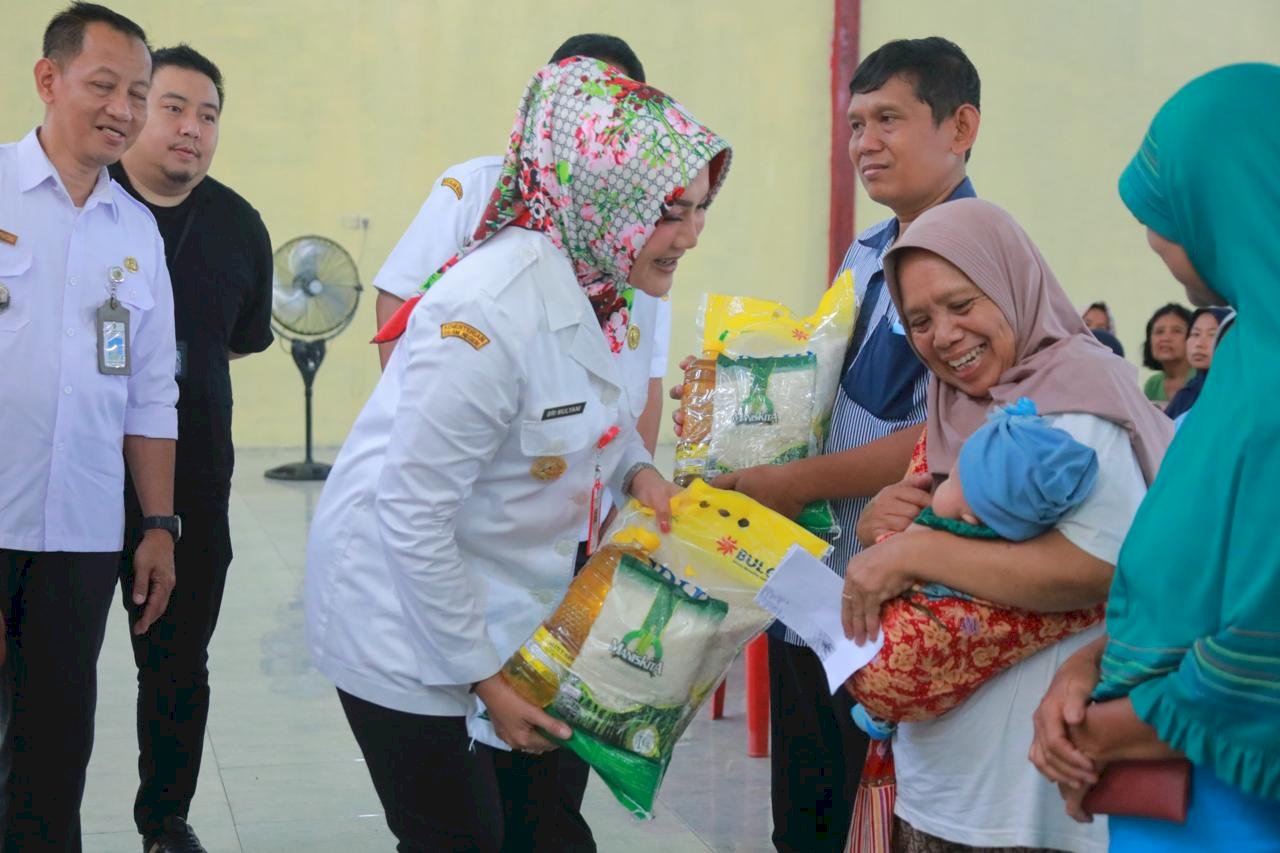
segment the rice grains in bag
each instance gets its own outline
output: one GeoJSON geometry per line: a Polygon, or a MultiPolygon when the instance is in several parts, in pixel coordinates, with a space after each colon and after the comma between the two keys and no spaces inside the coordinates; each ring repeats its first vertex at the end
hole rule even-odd
{"type": "Polygon", "coordinates": [[[503,666],[503,675],[521,695],[569,724],[573,733],[565,744],[594,768],[619,801],[637,816],[648,818],[677,740],[744,645],[767,626],[773,617],[754,603],[755,594],[793,543],[822,558],[829,545],[795,524],[738,493],[716,490],[698,481],[672,499],[672,533],[660,534],[650,511],[633,502],[621,512],[612,537],[587,562],[556,609],[503,666]]]}
{"type": "MultiPolygon", "coordinates": [[[[703,356],[687,369],[683,401],[684,419],[683,435],[677,446],[674,479],[679,485],[760,464],[780,464],[815,455],[823,448],[845,353],[855,320],[853,274],[846,270],[824,294],[814,315],[800,319],[778,302],[711,293],[704,298],[701,322],[703,356]]],[[[819,501],[806,506],[797,520],[810,531],[833,537],[841,534],[828,501],[819,501]]]]}

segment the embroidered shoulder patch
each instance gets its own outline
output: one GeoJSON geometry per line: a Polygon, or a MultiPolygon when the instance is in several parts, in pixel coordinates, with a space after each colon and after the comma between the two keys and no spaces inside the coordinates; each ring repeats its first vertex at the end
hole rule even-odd
{"type": "Polygon", "coordinates": [[[490,342],[489,337],[479,330],[467,323],[459,321],[454,321],[441,324],[441,339],[453,337],[461,339],[478,351],[490,342]]]}
{"type": "Polygon", "coordinates": [[[461,183],[457,180],[451,177],[447,177],[442,180],[441,185],[447,187],[454,192],[454,193],[459,201],[463,198],[463,188],[461,183]]]}

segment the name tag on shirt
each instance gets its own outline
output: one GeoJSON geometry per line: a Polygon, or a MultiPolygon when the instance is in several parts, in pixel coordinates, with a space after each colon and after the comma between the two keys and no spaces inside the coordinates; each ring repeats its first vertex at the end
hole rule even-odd
{"type": "Polygon", "coordinates": [[[543,410],[541,420],[545,421],[580,414],[585,410],[585,401],[572,404],[547,408],[543,410]]]}

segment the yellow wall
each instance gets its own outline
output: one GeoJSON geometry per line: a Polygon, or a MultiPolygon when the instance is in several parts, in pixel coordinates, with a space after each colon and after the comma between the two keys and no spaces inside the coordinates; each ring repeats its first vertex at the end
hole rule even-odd
{"type": "MultiPolygon", "coordinates": [[[[1155,111],[1183,83],[1214,66],[1243,61],[1280,62],[1280,4],[1272,0],[1035,0],[935,0],[905,3],[888,0],[862,0],[862,55],[893,38],[944,35],[963,47],[982,77],[982,125],[969,170],[979,194],[1011,211],[1028,231],[1077,305],[1103,298],[1113,310],[1129,360],[1139,364],[1145,324],[1153,309],[1169,301],[1187,302],[1183,291],[1146,245],[1143,231],[1123,206],[1115,190],[1119,174],[1135,152],[1155,111]]],[[[857,224],[862,228],[890,214],[858,191],[857,224]]],[[[1251,117],[1223,115],[1223,134],[1251,117]]],[[[1212,168],[1213,151],[1206,151],[1205,168],[1212,168]]]]}
{"type": "MultiPolygon", "coordinates": [[[[501,152],[526,79],[569,34],[599,30],[623,35],[641,57],[651,82],[675,95],[702,121],[736,144],[734,172],[713,209],[701,247],[682,264],[675,302],[678,352],[693,345],[692,317],[699,292],[726,287],[790,294],[802,305],[815,300],[825,285],[830,15],[828,0],[803,0],[781,15],[774,0],[648,0],[637,15],[633,3],[563,0],[537,4],[446,0],[203,0],[180,4],[159,0],[117,0],[111,5],[139,22],[157,47],[185,39],[218,63],[226,77],[227,103],[213,174],[245,195],[262,212],[276,246],[295,236],[314,232],[334,238],[354,255],[366,286],[416,211],[435,176],[449,164],[481,154],[501,152]],[[368,236],[343,225],[352,214],[369,216],[368,236]]],[[[302,384],[288,353],[275,348],[233,365],[236,405],[235,439],[242,446],[302,443],[302,384]]],[[[365,342],[374,331],[372,287],[368,287],[354,323],[333,345],[315,383],[316,442],[333,446],[342,440],[377,378],[376,350],[365,342]]],[[[39,122],[41,111],[30,80],[43,28],[62,0],[0,0],[4,10],[0,36],[0,139],[15,139],[39,122]]]]}
{"type": "MultiPolygon", "coordinates": [[[[276,245],[305,232],[330,236],[353,252],[367,285],[444,166],[481,153],[498,153],[527,75],[570,33],[595,30],[621,34],[637,49],[653,83],[671,92],[735,145],[735,166],[699,247],[682,265],[675,295],[674,357],[691,349],[697,295],[712,288],[774,295],[808,312],[826,281],[831,0],[650,0],[643,4],[573,0],[537,4],[451,0],[200,0],[184,4],[146,0],[118,0],[115,7],[141,22],[158,46],[185,39],[217,61],[227,78],[228,102],[213,174],[240,191],[262,212],[276,245]],[[343,224],[355,214],[371,219],[367,235],[343,224]]],[[[1280,61],[1280,2],[1264,0],[1196,0],[863,0],[862,54],[889,38],[944,34],[966,49],[984,78],[983,127],[971,171],[981,194],[1006,206],[1023,221],[1077,303],[1103,296],[1114,307],[1126,347],[1136,354],[1150,308],[1181,295],[1150,252],[1114,193],[1115,180],[1159,103],[1183,81],[1217,64],[1250,59],[1280,61]]],[[[241,446],[301,444],[301,382],[288,354],[277,348],[233,365],[237,407],[236,440],[241,446]]],[[[316,384],[316,442],[339,444],[377,378],[375,352],[365,343],[373,328],[371,288],[352,327],[332,347],[316,384]]],[[[62,2],[4,0],[0,47],[0,139],[15,139],[40,120],[30,74],[45,23],[62,2]]],[[[889,214],[860,194],[856,214],[861,228],[889,214]]],[[[1248,116],[1223,116],[1224,132],[1248,116]]]]}

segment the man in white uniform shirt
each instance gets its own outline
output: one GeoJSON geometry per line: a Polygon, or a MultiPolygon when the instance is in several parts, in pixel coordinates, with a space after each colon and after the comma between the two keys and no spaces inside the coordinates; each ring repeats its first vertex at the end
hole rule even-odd
{"type": "MultiPolygon", "coordinates": [[[[381,328],[405,300],[416,294],[425,280],[467,243],[480,222],[490,196],[496,186],[503,160],[502,156],[481,156],[450,167],[438,177],[420,210],[375,277],[377,326],[381,328]]],[[[639,337],[632,336],[618,358],[625,379],[646,382],[641,396],[648,401],[636,427],[650,453],[654,453],[662,408],[662,380],[665,375],[671,324],[671,303],[635,291],[631,325],[639,331],[639,337]]],[[[636,81],[645,82],[644,67],[626,42],[612,35],[582,34],[567,39],[548,60],[555,63],[577,54],[610,62],[636,81]]],[[[381,363],[384,368],[396,344],[392,341],[378,345],[381,363]]]]}
{"type": "Polygon", "coordinates": [[[174,582],[173,548],[178,532],[172,501],[177,395],[172,297],[162,241],[150,213],[110,179],[107,170],[137,137],[145,121],[152,64],[144,33],[135,23],[103,7],[78,2],[52,19],[44,35],[43,56],[34,66],[35,87],[46,108],[42,124],[18,142],[0,146],[0,398],[0,433],[6,440],[0,481],[0,609],[7,622],[8,660],[0,680],[5,821],[3,850],[80,851],[79,809],[93,740],[97,659],[114,590],[123,535],[123,479],[126,460],[139,492],[148,530],[137,552],[132,597],[139,613],[132,630],[143,634],[166,607],[174,582]]]}

